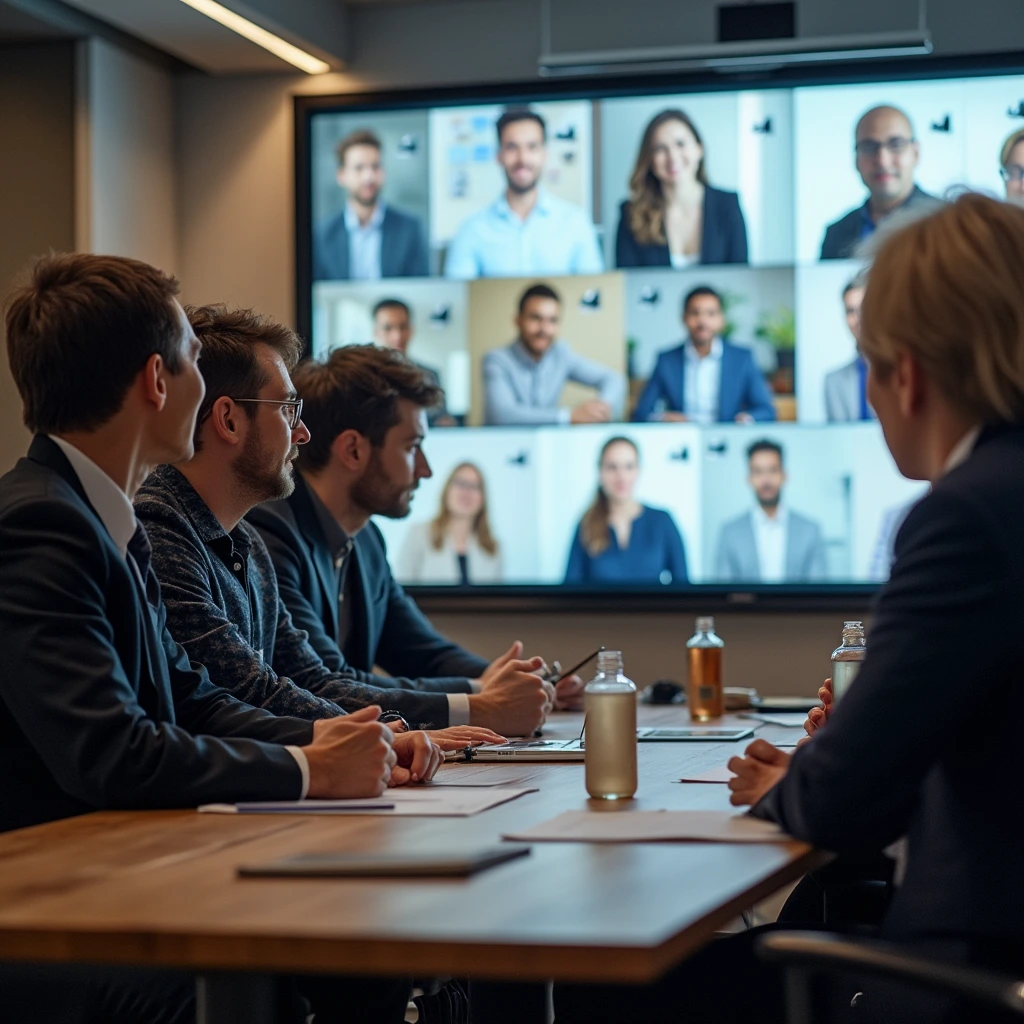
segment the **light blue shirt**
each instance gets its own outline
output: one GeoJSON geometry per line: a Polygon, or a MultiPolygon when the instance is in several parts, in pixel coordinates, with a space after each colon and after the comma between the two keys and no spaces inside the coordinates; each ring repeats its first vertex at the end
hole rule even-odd
{"type": "Polygon", "coordinates": [[[701,358],[690,338],[684,344],[684,378],[683,382],[684,402],[683,411],[690,422],[706,425],[718,422],[719,415],[723,345],[721,339],[716,337],[712,342],[709,353],[701,358]]]}
{"type": "Polygon", "coordinates": [[[385,204],[381,202],[376,205],[370,220],[365,226],[361,224],[357,215],[350,204],[346,204],[344,215],[349,247],[349,279],[354,280],[380,280],[381,273],[382,224],[385,212],[385,204]]]}
{"type": "Polygon", "coordinates": [[[524,221],[512,211],[504,195],[491,205],[466,219],[460,227],[448,250],[445,266],[446,277],[457,279],[488,277],[538,276],[601,273],[604,268],[593,225],[580,207],[540,190],[536,204],[524,221]]]}
{"type": "Polygon", "coordinates": [[[520,339],[513,344],[487,353],[483,360],[485,419],[486,425],[528,425],[565,424],[570,422],[571,410],[557,406],[567,380],[597,389],[601,399],[611,407],[613,420],[620,419],[626,390],[624,377],[608,367],[574,353],[565,341],[557,340],[538,361],[532,357],[520,339]]]}

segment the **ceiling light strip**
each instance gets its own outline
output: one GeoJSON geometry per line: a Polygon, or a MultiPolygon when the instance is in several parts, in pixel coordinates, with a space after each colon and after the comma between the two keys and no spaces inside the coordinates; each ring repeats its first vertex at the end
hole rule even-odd
{"type": "Polygon", "coordinates": [[[311,75],[325,74],[331,70],[328,63],[305,51],[213,0],[181,0],[185,4],[305,72],[311,75]]]}

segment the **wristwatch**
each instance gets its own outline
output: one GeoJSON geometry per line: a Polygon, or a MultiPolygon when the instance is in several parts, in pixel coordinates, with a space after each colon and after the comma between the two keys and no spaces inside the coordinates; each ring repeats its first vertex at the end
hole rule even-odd
{"type": "Polygon", "coordinates": [[[411,726],[401,713],[391,710],[389,711],[384,711],[379,717],[378,721],[385,724],[398,723],[399,727],[392,727],[392,731],[396,733],[404,733],[412,731],[411,726]]]}

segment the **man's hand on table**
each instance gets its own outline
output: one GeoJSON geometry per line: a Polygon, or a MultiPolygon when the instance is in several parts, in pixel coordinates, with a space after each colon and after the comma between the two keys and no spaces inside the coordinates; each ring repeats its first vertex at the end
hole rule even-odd
{"type": "Polygon", "coordinates": [[[426,734],[442,751],[461,750],[468,746],[475,747],[485,744],[503,744],[508,742],[507,738],[489,729],[472,726],[453,726],[439,730],[429,730],[426,734]]]}
{"type": "Polygon", "coordinates": [[[469,695],[471,725],[493,730],[508,736],[528,736],[542,726],[555,701],[554,687],[544,681],[538,673],[543,668],[543,659],[537,657],[525,660],[521,659],[522,645],[518,640],[506,653],[494,661],[479,680],[481,692],[469,695]]]}
{"type": "Polygon", "coordinates": [[[309,767],[308,798],[339,799],[380,796],[388,785],[398,759],[393,746],[394,735],[387,725],[378,721],[381,711],[380,706],[368,706],[344,716],[314,721],[312,743],[302,748],[309,767]]]}
{"type": "Polygon", "coordinates": [[[818,692],[818,696],[824,707],[811,709],[804,724],[804,729],[807,735],[799,741],[798,746],[802,745],[807,742],[826,724],[831,713],[834,708],[834,701],[831,678],[828,678],[818,692]]]}
{"type": "Polygon", "coordinates": [[[440,746],[432,741],[427,732],[418,730],[393,735],[393,746],[397,761],[392,769],[388,785],[394,787],[432,780],[443,760],[443,754],[440,746]]]}
{"type": "Polygon", "coordinates": [[[579,675],[573,675],[559,680],[555,687],[555,696],[554,707],[559,710],[576,711],[584,710],[584,693],[585,683],[579,675]]]}
{"type": "Polygon", "coordinates": [[[736,776],[727,782],[731,791],[730,802],[735,806],[753,806],[786,775],[791,756],[763,739],[756,739],[748,746],[743,757],[732,757],[726,766],[736,776]]]}

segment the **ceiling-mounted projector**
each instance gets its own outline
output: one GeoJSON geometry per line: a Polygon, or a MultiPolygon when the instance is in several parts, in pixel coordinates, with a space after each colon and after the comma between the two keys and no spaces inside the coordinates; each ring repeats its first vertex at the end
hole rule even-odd
{"type": "Polygon", "coordinates": [[[542,10],[543,35],[547,50],[538,57],[539,75],[553,77],[681,71],[714,71],[722,73],[769,69],[793,65],[925,55],[932,53],[931,35],[925,24],[925,0],[918,0],[918,26],[908,30],[858,34],[799,38],[795,34],[795,3],[723,4],[718,7],[718,43],[593,51],[554,52],[550,46],[551,0],[544,0],[542,10]]]}

